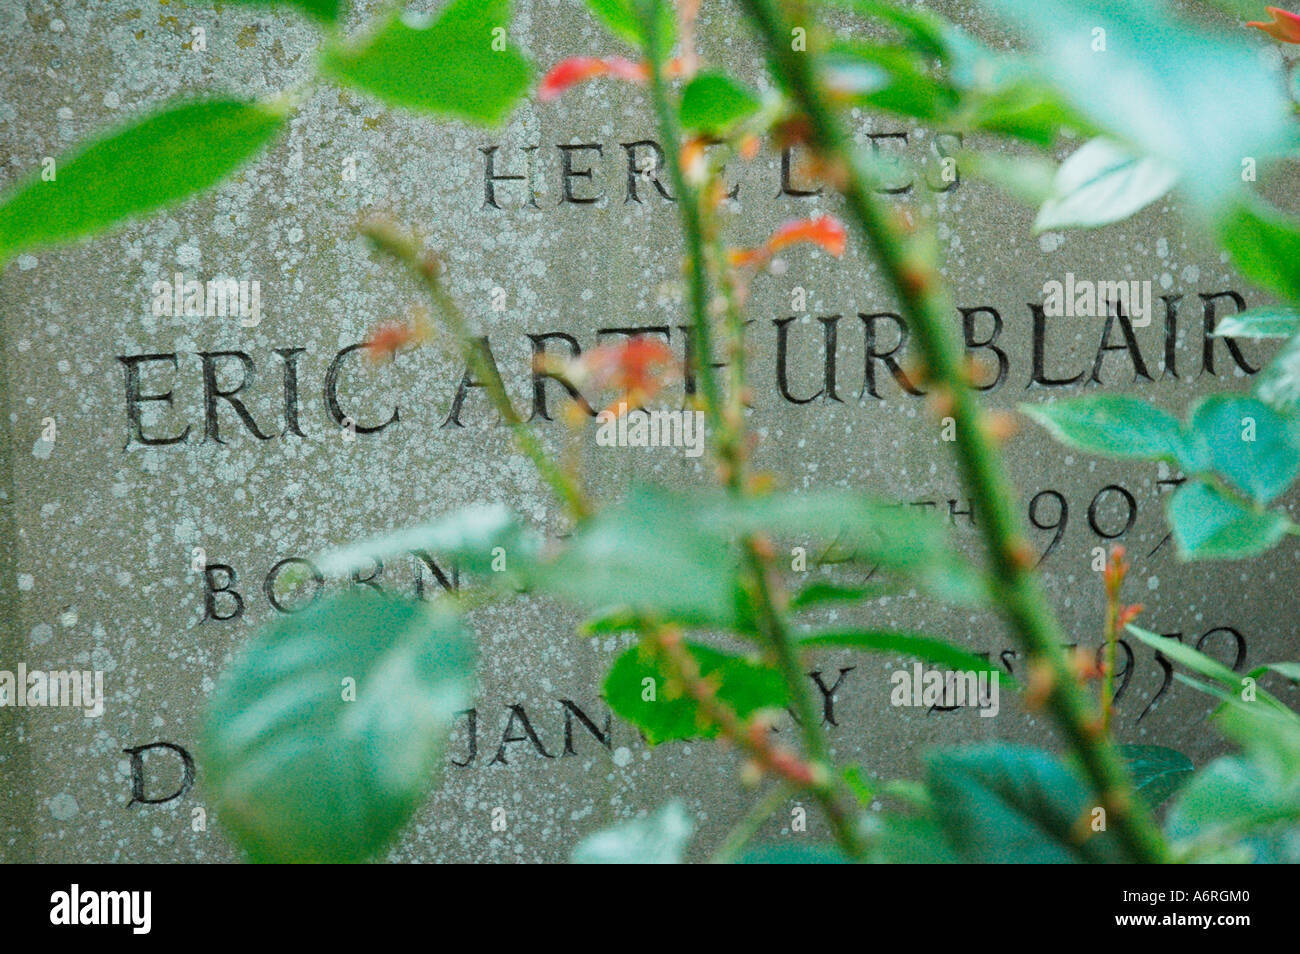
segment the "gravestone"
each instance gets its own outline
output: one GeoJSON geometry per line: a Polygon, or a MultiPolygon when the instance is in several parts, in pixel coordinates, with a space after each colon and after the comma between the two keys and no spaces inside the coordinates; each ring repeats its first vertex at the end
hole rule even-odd
{"type": "MultiPolygon", "coordinates": [[[[680,358],[688,346],[676,215],[665,180],[636,170],[659,146],[644,90],[597,80],[551,103],[528,102],[493,131],[401,113],[325,83],[310,90],[286,133],[259,159],[208,194],[80,245],[21,255],[0,275],[4,393],[3,668],[100,670],[105,676],[102,716],[61,708],[1,708],[0,850],[9,861],[228,861],[238,855],[205,810],[203,779],[191,761],[201,710],[222,667],[256,627],[324,592],[362,584],[431,599],[465,581],[437,554],[396,559],[357,581],[316,580],[309,558],[329,547],[484,502],[504,502],[551,534],[564,530],[557,509],[456,357],[425,347],[376,368],[356,351],[370,329],[420,300],[420,290],[356,236],[357,219],[375,208],[420,228],[444,259],[449,289],[482,328],[513,400],[553,451],[575,440],[597,494],[609,500],[634,479],[682,487],[709,480],[708,462],[678,450],[596,446],[591,429],[573,439],[562,419],[563,388],[532,373],[533,353],[565,354],[640,332],[661,337],[680,358]],[[257,284],[256,315],[155,315],[156,284],[228,278],[257,284]]],[[[1186,226],[1170,198],[1104,231],[1032,234],[1033,212],[967,175],[945,182],[941,160],[958,146],[951,134],[862,113],[853,119],[861,143],[901,158],[896,201],[933,204],[958,309],[951,317],[987,370],[985,401],[994,408],[1101,391],[1132,393],[1178,414],[1197,395],[1244,388],[1270,347],[1207,337],[1219,317],[1267,301],[1186,226]],[[1044,283],[1075,279],[1152,282],[1150,320],[1043,317],[1044,283]]],[[[712,744],[647,745],[600,700],[600,679],[631,637],[578,637],[576,611],[533,597],[475,611],[482,689],[458,724],[440,785],[389,855],[393,860],[561,860],[583,834],[680,796],[710,846],[753,796],[736,785],[740,758],[712,744]]],[[[854,238],[840,261],[807,247],[784,253],[785,270],[754,280],[748,332],[758,467],[778,473],[790,489],[856,487],[935,512],[967,553],[978,552],[973,514],[936,419],[908,386],[906,331],[867,251],[854,238]]],[[[87,137],[173,96],[215,89],[262,97],[309,76],[318,34],[305,20],[266,9],[115,0],[85,8],[0,1],[0,122],[8,183],[87,137]],[[189,50],[194,26],[205,28],[206,50],[189,50]]],[[[1291,544],[1250,562],[1180,564],[1161,511],[1179,476],[1155,465],[1118,463],[1068,451],[1026,421],[1006,449],[1052,600],[1072,641],[1098,644],[1104,607],[1094,548],[1122,542],[1134,563],[1126,597],[1145,606],[1141,621],[1240,668],[1295,655],[1296,621],[1286,599],[1296,566],[1291,544]]],[[[881,656],[822,651],[807,666],[838,760],[859,762],[873,777],[915,777],[927,746],[994,737],[1051,745],[1049,722],[1004,692],[1001,715],[890,707],[890,674],[910,663],[881,656]]],[[[1119,740],[1175,746],[1201,762],[1223,749],[1206,724],[1208,701],[1170,678],[1169,667],[1137,643],[1120,660],[1119,740]]],[[[771,148],[727,171],[738,193],[725,214],[730,243],[755,247],[783,221],[841,209],[798,159],[771,148]]],[[[852,611],[823,611],[808,620],[932,631],[1023,675],[1023,657],[998,619],[907,590],[852,611]]],[[[578,53],[626,54],[574,0],[521,2],[510,33],[543,67],[578,53]]],[[[699,33],[704,56],[759,82],[759,57],[734,10],[707,4],[699,33]]],[[[759,838],[824,837],[813,810],[803,835],[779,812],[759,838]]],[[[938,7],[983,38],[1009,42],[961,3],[938,7]]]]}

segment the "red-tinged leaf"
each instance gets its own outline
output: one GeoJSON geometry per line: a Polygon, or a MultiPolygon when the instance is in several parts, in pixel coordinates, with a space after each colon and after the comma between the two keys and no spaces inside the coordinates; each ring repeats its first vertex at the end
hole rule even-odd
{"type": "Polygon", "coordinates": [[[747,267],[757,267],[764,264],[780,251],[795,244],[808,243],[818,246],[834,257],[842,256],[846,247],[847,234],[843,225],[831,216],[822,215],[814,218],[789,222],[779,227],[761,248],[746,250],[733,250],[729,256],[730,264],[747,267]]]}
{"type": "Polygon", "coordinates": [[[666,382],[679,376],[676,360],[667,345],[656,338],[638,336],[621,343],[601,346],[587,352],[575,362],[570,376],[579,383],[590,384],[599,389],[612,389],[620,395],[606,410],[636,408],[654,396],[666,382]]]}
{"type": "Polygon", "coordinates": [[[1142,604],[1133,604],[1121,608],[1117,618],[1117,629],[1121,630],[1125,628],[1137,618],[1145,608],[1142,604]]]}
{"type": "Polygon", "coordinates": [[[372,330],[365,343],[365,356],[374,364],[393,358],[399,350],[407,346],[423,344],[432,338],[432,331],[427,313],[420,309],[414,309],[410,320],[392,320],[381,322],[372,330]]]}
{"type": "Polygon", "coordinates": [[[768,248],[773,253],[796,243],[806,242],[818,245],[834,257],[839,257],[844,253],[846,245],[846,230],[842,224],[830,216],[819,216],[813,219],[788,223],[780,227],[768,242],[768,248]]]}
{"type": "Polygon", "coordinates": [[[553,100],[575,85],[602,76],[608,76],[630,82],[643,83],[648,79],[648,71],[645,65],[636,63],[621,57],[611,57],[607,58],[580,56],[563,60],[548,72],[539,86],[538,95],[543,102],[553,100]]]}
{"type": "Polygon", "coordinates": [[[1267,23],[1255,21],[1247,22],[1247,26],[1257,28],[1281,42],[1300,44],[1300,15],[1275,7],[1266,7],[1273,19],[1267,23]]]}

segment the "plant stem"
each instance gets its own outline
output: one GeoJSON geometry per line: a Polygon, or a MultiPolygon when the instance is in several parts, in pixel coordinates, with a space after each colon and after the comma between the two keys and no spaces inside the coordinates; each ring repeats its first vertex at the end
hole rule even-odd
{"type": "MultiPolygon", "coordinates": [[[[728,478],[735,486],[744,487],[748,448],[745,442],[745,412],[747,393],[747,357],[745,345],[745,322],[738,297],[735,276],[728,263],[715,208],[709,197],[701,217],[704,230],[704,240],[718,287],[722,295],[725,318],[724,327],[728,374],[725,405],[722,412],[730,443],[728,450],[728,478]]],[[[705,194],[711,197],[717,181],[711,178],[705,194]]],[[[716,170],[711,169],[711,175],[717,176],[716,170]]]]}
{"type": "Polygon", "coordinates": [[[1118,635],[1119,600],[1117,594],[1107,594],[1107,602],[1104,637],[1105,641],[1105,658],[1100,701],[1102,713],[1102,731],[1109,739],[1111,730],[1113,712],[1114,682],[1118,635]]]}
{"type": "Polygon", "coordinates": [[[429,293],[456,342],[464,360],[483,386],[493,406],[507,423],[518,446],[530,459],[542,477],[566,506],[575,520],[585,519],[591,512],[584,493],[563,470],[555,464],[515,410],[497,370],[487,358],[478,338],[471,334],[466,317],[440,281],[440,265],[436,258],[422,249],[413,238],[398,231],[391,223],[376,218],[362,223],[361,231],[378,248],[408,267],[429,293]]]}
{"type": "Polygon", "coordinates": [[[730,831],[722,844],[710,859],[710,863],[717,864],[732,863],[748,842],[755,836],[762,825],[791,795],[794,790],[789,784],[778,783],[771,788],[730,831]]]}
{"type": "MultiPolygon", "coordinates": [[[[510,426],[517,441],[578,522],[590,514],[585,498],[564,472],[553,463],[514,410],[501,381],[469,330],[465,317],[440,282],[438,261],[424,252],[414,240],[383,221],[371,220],[363,225],[362,231],[376,246],[407,266],[428,290],[460,348],[466,362],[484,385],[494,406],[510,426]]],[[[646,630],[647,642],[670,678],[680,682],[706,719],[726,738],[747,754],[759,768],[800,788],[810,788],[825,773],[772,743],[769,735],[763,727],[748,728],[735,712],[718,698],[715,686],[701,674],[698,664],[683,643],[680,629],[653,623],[646,630]]]]}
{"type": "MultiPolygon", "coordinates": [[[[640,15],[646,38],[645,52],[649,65],[650,89],[663,145],[671,160],[669,164],[686,243],[690,277],[690,299],[696,374],[706,411],[715,430],[718,458],[724,469],[724,483],[737,497],[745,494],[743,412],[726,414],[712,366],[712,334],[709,312],[709,286],[706,231],[700,192],[690,183],[682,164],[682,143],[675,112],[663,76],[663,54],[658,33],[658,11],[661,0],[641,0],[640,15]]],[[[763,554],[752,538],[740,541],[761,615],[767,621],[763,630],[788,689],[812,772],[803,783],[819,802],[843,851],[852,859],[861,859],[866,851],[851,812],[841,800],[825,737],[788,631],[774,603],[763,554]]],[[[734,340],[744,329],[729,290],[726,299],[732,375],[728,407],[743,406],[743,372],[743,340],[734,340]]],[[[720,281],[726,282],[723,260],[719,262],[720,281]]]]}
{"type": "Polygon", "coordinates": [[[726,464],[732,442],[723,417],[720,393],[712,364],[713,345],[711,325],[708,314],[709,288],[699,193],[689,181],[682,166],[680,133],[674,108],[665,82],[658,13],[660,0],[641,0],[640,14],[646,37],[645,53],[649,67],[649,86],[660,137],[668,157],[668,165],[686,245],[693,358],[693,374],[718,446],[718,457],[726,464]]]}
{"type": "Polygon", "coordinates": [[[805,752],[815,772],[813,785],[808,786],[827,817],[838,844],[851,859],[860,860],[865,854],[866,847],[854,819],[854,814],[843,798],[834,770],[820,716],[807,689],[805,676],[788,629],[782,616],[775,607],[762,558],[751,541],[746,541],[746,556],[750,571],[757,582],[756,590],[760,629],[766,637],[776,658],[777,665],[790,691],[791,700],[805,752]]]}
{"type": "Polygon", "coordinates": [[[1062,652],[1062,635],[1031,567],[1033,562],[1011,503],[1015,497],[958,358],[958,351],[948,333],[952,313],[931,249],[899,222],[872,191],[875,182],[816,83],[811,53],[792,50],[790,24],[772,0],[742,0],[767,50],[772,70],[809,119],[813,144],[842,182],[848,212],[874,252],[912,330],[928,376],[956,424],[955,448],[964,482],[979,509],[982,537],[989,556],[1002,612],[1032,660],[1047,668],[1051,683],[1046,702],[1065,739],[1080,758],[1130,858],[1142,862],[1165,861],[1168,850],[1142,803],[1137,800],[1115,747],[1101,733],[1097,710],[1080,690],[1062,652]]]}
{"type": "Polygon", "coordinates": [[[687,695],[694,700],[699,710],[721,735],[747,754],[758,767],[801,788],[811,788],[815,783],[817,772],[814,766],[802,760],[794,753],[774,744],[766,727],[758,723],[745,724],[733,709],[719,698],[715,684],[703,675],[696,660],[684,643],[680,629],[674,626],[655,623],[646,627],[647,644],[670,677],[681,683],[687,695]]]}

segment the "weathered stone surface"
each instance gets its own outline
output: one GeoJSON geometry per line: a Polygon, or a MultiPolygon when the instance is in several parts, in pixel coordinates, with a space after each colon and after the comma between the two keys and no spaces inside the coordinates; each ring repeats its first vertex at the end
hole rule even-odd
{"type": "MultiPolygon", "coordinates": [[[[236,856],[216,825],[192,831],[193,810],[204,805],[198,786],[161,804],[131,804],[133,757],[124,751],[163,742],[189,749],[197,717],[223,663],[258,623],[310,592],[268,592],[267,575],[284,560],[476,502],[501,501],[558,530],[556,510],[480,394],[472,391],[451,418],[463,367],[434,348],[402,355],[393,365],[371,369],[351,353],[338,372],[338,407],[358,425],[350,434],[330,414],[326,377],[340,350],[359,343],[377,321],[401,315],[419,292],[387,263],[371,257],[354,228],[363,212],[378,208],[421,227],[446,260],[449,287],[481,324],[510,391],[522,409],[532,408],[531,335],[570,334],[585,349],[603,329],[661,326],[682,355],[685,321],[674,208],[651,185],[629,202],[628,145],[656,137],[641,90],[611,83],[587,84],[552,104],[527,103],[498,131],[397,113],[325,82],[305,90],[287,136],[214,193],[84,244],[22,256],[0,274],[3,331],[6,524],[0,528],[6,632],[0,668],[98,668],[106,673],[106,713],[3,709],[1,850],[7,858],[50,861],[225,861],[236,856]],[[260,281],[262,318],[154,317],[151,287],[179,273],[260,281]],[[144,410],[144,435],[186,441],[145,447],[129,435],[127,358],[166,355],[138,363],[142,395],[172,392],[144,410]],[[239,396],[265,440],[217,401],[214,426],[205,415],[204,353],[223,390],[248,379],[239,396]],[[534,146],[536,206],[527,205],[522,183],[495,184],[499,208],[484,204],[485,147],[499,172],[519,173],[534,146]],[[204,574],[191,568],[200,548],[213,581],[236,589],[207,601],[204,574]],[[296,377],[297,399],[286,416],[286,368],[296,377]],[[595,202],[564,202],[564,153],[573,197],[595,202]],[[46,418],[58,425],[53,445],[41,439],[46,418]],[[356,181],[341,177],[344,160],[355,160],[356,181]]],[[[1199,242],[1165,199],[1123,224],[1096,232],[1031,236],[1032,211],[965,177],[951,191],[911,190],[935,206],[956,302],[970,314],[974,342],[999,329],[1007,369],[986,397],[993,407],[1103,389],[1139,394],[1178,413],[1196,395],[1242,387],[1269,347],[1208,342],[1202,330],[1221,314],[1267,300],[1199,242]],[[1156,310],[1130,352],[1117,323],[1101,352],[1104,319],[1054,319],[1043,328],[1040,377],[1072,382],[1035,388],[1033,303],[1067,273],[1091,279],[1152,281],[1156,310]]],[[[670,794],[682,797],[712,843],[750,797],[735,790],[737,758],[711,744],[647,748],[628,724],[613,723],[607,748],[575,716],[576,707],[604,730],[600,677],[626,641],[574,636],[577,613],[535,598],[476,612],[484,681],[472,741],[467,721],[454,744],[456,764],[393,853],[393,859],[531,861],[563,858],[582,833],[659,804],[670,794]],[[491,831],[491,809],[505,807],[509,827],[491,831]]],[[[855,240],[842,261],[797,248],[753,286],[750,335],[759,462],[795,488],[842,486],[878,491],[952,515],[956,539],[974,552],[970,507],[924,399],[906,393],[883,359],[898,337],[876,268],[855,240]],[[826,329],[835,329],[835,389],[824,382],[826,329]],[[777,382],[781,327],[788,333],[788,392],[777,382]],[[806,291],[806,311],[792,308],[795,289],[806,291]]],[[[115,0],[89,8],[67,3],[0,2],[0,136],[7,180],[106,126],[174,96],[218,88],[261,97],[302,83],[312,72],[315,32],[305,21],[266,9],[115,0]],[[205,54],[184,49],[191,26],[205,26],[205,54]]],[[[1100,641],[1103,592],[1091,566],[1093,547],[1123,541],[1135,563],[1129,597],[1145,604],[1144,622],[1233,662],[1240,650],[1247,665],[1295,655],[1294,545],[1242,564],[1179,564],[1161,510],[1173,486],[1157,466],[1112,463],[1067,451],[1026,421],[1007,453],[1026,506],[1050,528],[1065,504],[1064,534],[1045,561],[1046,582],[1068,632],[1086,645],[1100,641]]],[[[862,763],[872,775],[913,775],[926,745],[993,736],[1047,742],[1046,722],[1004,695],[1004,714],[931,713],[888,706],[889,676],[900,660],[825,652],[814,660],[824,687],[838,685],[831,732],[837,756],[862,763]]],[[[1170,744],[1201,760],[1218,751],[1207,702],[1170,681],[1149,650],[1136,646],[1117,733],[1123,741],[1170,744]]],[[[1011,639],[992,616],[940,605],[911,592],[820,619],[928,629],[1021,670],[1011,639]]],[[[740,197],[728,219],[731,242],[757,245],[781,221],[837,209],[833,197],[782,195],[779,154],[732,170],[740,197]]],[[[522,3],[511,33],[541,64],[592,51],[622,53],[573,0],[522,3]]],[[[613,495],[632,478],[686,485],[707,479],[706,465],[681,453],[582,446],[594,487],[613,495]]],[[[704,54],[756,77],[758,61],[733,10],[705,11],[704,54]]],[[[861,136],[907,134],[878,141],[924,162],[921,175],[939,183],[935,132],[860,116],[861,136]]],[[[182,767],[177,751],[157,747],[142,755],[146,799],[176,791],[182,767]]],[[[385,566],[380,582],[411,593],[415,559],[385,566]]],[[[567,438],[559,420],[534,425],[558,449],[567,438]]],[[[962,4],[947,11],[985,34],[962,4]]],[[[1033,531],[1040,552],[1054,529],[1033,531]]]]}

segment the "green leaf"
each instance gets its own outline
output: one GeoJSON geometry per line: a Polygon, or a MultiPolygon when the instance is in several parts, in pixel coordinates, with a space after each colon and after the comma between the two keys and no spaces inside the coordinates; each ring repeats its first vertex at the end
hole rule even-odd
{"type": "Polygon", "coordinates": [[[1174,794],[1189,780],[1195,769],[1194,765],[1188,757],[1175,750],[1160,746],[1128,744],[1117,746],[1133,779],[1135,789],[1151,807],[1158,806],[1174,794]]]}
{"type": "Polygon", "coordinates": [[[742,501],[726,500],[700,514],[701,521],[736,534],[764,533],[792,543],[806,545],[818,540],[849,552],[856,562],[879,567],[907,578],[947,601],[976,605],[987,601],[987,590],[979,573],[955,550],[943,523],[932,515],[904,509],[902,505],[881,502],[854,492],[829,490],[795,494],[780,494],[742,501]]]}
{"type": "MultiPolygon", "coordinates": [[[[719,728],[704,718],[694,699],[681,693],[644,647],[635,646],[621,654],[611,668],[604,682],[604,697],[614,713],[637,726],[652,746],[668,741],[716,737],[719,728]]],[[[699,666],[701,675],[717,684],[717,697],[743,719],[760,709],[781,708],[788,704],[788,690],[779,672],[772,668],[698,644],[687,644],[687,648],[699,666]]]]}
{"type": "Polygon", "coordinates": [[[1223,11],[1232,14],[1237,20],[1265,19],[1260,14],[1260,8],[1256,0],[1206,0],[1206,4],[1218,8],[1223,11]]]}
{"type": "MultiPolygon", "coordinates": [[[[1206,654],[1175,639],[1156,634],[1130,623],[1127,628],[1130,633],[1174,662],[1213,681],[1226,692],[1221,693],[1200,683],[1193,683],[1196,687],[1230,703],[1238,701],[1246,683],[1242,676],[1206,654]]],[[[1275,709],[1289,713],[1282,702],[1262,688],[1255,687],[1256,697],[1275,709]]]]}
{"type": "Polygon", "coordinates": [[[470,704],[473,688],[473,645],[456,618],[427,606],[354,590],[279,619],[259,631],[222,676],[208,707],[199,748],[207,789],[222,823],[254,860],[268,862],[356,862],[372,856],[387,845],[421,803],[441,759],[455,713],[470,704]],[[351,685],[355,701],[347,701],[351,685]]]}
{"type": "MultiPolygon", "coordinates": [[[[868,97],[890,86],[892,77],[887,70],[873,62],[832,50],[822,56],[820,64],[821,80],[839,98],[852,98],[859,103],[869,103],[868,97]]],[[[932,114],[931,101],[922,100],[925,104],[924,112],[932,114]]]]}
{"type": "Polygon", "coordinates": [[[611,610],[595,614],[580,624],[578,631],[580,635],[592,636],[634,632],[644,627],[648,621],[644,618],[623,608],[616,608],[611,610]]]}
{"type": "Polygon", "coordinates": [[[646,2],[655,3],[655,11],[659,18],[657,31],[661,50],[666,54],[672,47],[676,24],[675,9],[672,3],[661,0],[586,0],[588,8],[611,32],[639,50],[645,50],[647,43],[642,19],[636,4],[646,2]]]}
{"type": "Polygon", "coordinates": [[[1277,771],[1280,777],[1291,779],[1300,778],[1300,715],[1257,685],[1251,688],[1253,695],[1252,701],[1245,701],[1246,689],[1244,685],[1232,694],[1225,693],[1225,704],[1214,715],[1216,727],[1227,737],[1237,742],[1251,759],[1268,765],[1277,771]]]}
{"type": "Polygon", "coordinates": [[[849,587],[823,582],[816,582],[806,586],[792,596],[789,605],[791,612],[828,604],[861,602],[894,592],[895,588],[884,586],[849,587]]]}
{"type": "Polygon", "coordinates": [[[1297,141],[1288,98],[1268,70],[1259,68],[1258,47],[1242,31],[1210,30],[1171,16],[1162,2],[1117,3],[1112,0],[985,0],[1009,25],[1022,31],[1041,55],[1045,76],[1067,100],[1103,130],[1141,154],[1168,160],[1180,169],[1180,187],[1209,212],[1219,211],[1242,187],[1242,157],[1267,158],[1284,154],[1297,141]]]}
{"type": "Polygon", "coordinates": [[[337,23],[341,17],[343,10],[343,0],[233,0],[237,3],[258,6],[289,6],[297,8],[311,18],[321,23],[329,25],[337,23]]]}
{"type": "Polygon", "coordinates": [[[374,568],[375,563],[394,556],[421,551],[453,559],[466,571],[480,573],[501,572],[513,580],[526,579],[540,549],[540,541],[522,528],[508,509],[500,505],[472,505],[436,520],[326,552],[314,560],[322,574],[330,577],[343,576],[374,568]]]}
{"type": "Polygon", "coordinates": [[[1123,458],[1160,459],[1178,462],[1187,456],[1181,424],[1177,419],[1144,400],[1125,395],[1097,395],[1033,405],[1020,404],[1020,411],[1042,425],[1060,441],[1086,452],[1123,458]]]}
{"type": "Polygon", "coordinates": [[[89,235],[121,221],[173,203],[214,184],[259,152],[283,126],[287,115],[278,107],[229,99],[214,99],[167,106],[94,142],[55,164],[55,177],[51,182],[35,177],[11,190],[0,204],[0,261],[19,250],[89,235]]]}
{"type": "Polygon", "coordinates": [[[1235,844],[1246,851],[1249,859],[1262,862],[1300,863],[1300,832],[1296,829],[1300,818],[1300,781],[1283,773],[1276,765],[1251,758],[1232,756],[1214,760],[1192,778],[1169,813],[1167,834],[1185,850],[1188,843],[1202,842],[1211,846],[1235,844]]]}
{"type": "Polygon", "coordinates": [[[1260,338],[1289,338],[1300,330],[1300,309],[1281,305],[1266,305],[1227,316],[1217,322],[1214,333],[1217,337],[1260,338]]]}
{"type": "Polygon", "coordinates": [[[800,637],[799,646],[805,649],[832,648],[851,649],[911,656],[917,659],[943,666],[955,671],[993,673],[1013,688],[1016,684],[1013,677],[981,657],[965,651],[942,639],[914,633],[894,631],[844,631],[840,632],[820,632],[800,637]]]}
{"type": "Polygon", "coordinates": [[[859,805],[863,808],[868,808],[875,797],[874,790],[861,766],[851,765],[844,768],[841,775],[847,787],[853,794],[859,805]]]}
{"type": "Polygon", "coordinates": [[[1057,439],[1087,452],[1124,458],[1163,459],[1180,465],[1191,474],[1213,469],[1257,502],[1268,502],[1284,491],[1300,472],[1300,417],[1276,409],[1258,398],[1242,395],[1214,395],[1196,404],[1186,429],[1170,415],[1140,399],[1123,395],[1099,395],[1036,405],[1020,405],[1021,411],[1047,428],[1057,439]]]}
{"type": "Polygon", "coordinates": [[[1300,682],[1300,662],[1293,662],[1285,661],[1265,664],[1263,668],[1277,673],[1294,682],[1300,682]]]}
{"type": "Polygon", "coordinates": [[[1051,145],[1065,128],[1087,133],[1093,130],[1045,81],[1041,69],[1019,54],[1006,55],[995,52],[949,21],[923,9],[909,9],[872,0],[836,0],[837,4],[850,8],[863,16],[888,23],[906,40],[906,52],[915,59],[939,60],[943,68],[940,77],[931,78],[923,62],[905,72],[895,70],[895,102],[874,104],[908,115],[941,120],[947,128],[963,131],[982,131],[1013,137],[1044,146],[1051,145]]]}
{"type": "Polygon", "coordinates": [[[1266,551],[1282,539],[1291,523],[1281,511],[1253,509],[1210,485],[1199,481],[1181,486],[1170,501],[1167,514],[1181,557],[1186,560],[1205,559],[1240,559],[1266,551]]]}
{"type": "Polygon", "coordinates": [[[1289,340],[1279,349],[1270,362],[1255,379],[1253,390],[1256,396],[1272,407],[1282,412],[1291,413],[1300,410],[1300,334],[1289,340]]]}
{"type": "Polygon", "coordinates": [[[374,34],[350,45],[331,48],[322,60],[325,73],[398,107],[450,115],[484,125],[493,125],[504,119],[528,87],[533,71],[531,62],[513,47],[500,48],[493,30],[509,28],[510,0],[454,0],[431,25],[407,15],[394,16],[374,34]]]}
{"type": "Polygon", "coordinates": [[[1006,75],[1011,72],[1003,66],[998,84],[992,91],[973,97],[974,105],[966,115],[969,129],[1012,137],[1046,147],[1051,146],[1065,128],[1088,130],[1087,125],[1055,95],[1050,87],[1036,73],[1024,76],[1006,75]]]}
{"type": "Polygon", "coordinates": [[[956,106],[957,96],[951,87],[930,75],[924,62],[909,49],[838,39],[819,58],[817,66],[822,83],[842,101],[926,120],[941,121],[956,106]]]}
{"type": "Polygon", "coordinates": [[[773,844],[757,846],[745,852],[739,860],[739,864],[849,864],[853,862],[835,844],[773,844]]]}
{"type": "Polygon", "coordinates": [[[1112,831],[1095,832],[1081,825],[1098,800],[1074,772],[1048,753],[1021,747],[994,743],[931,751],[927,757],[926,780],[933,799],[934,812],[952,844],[965,861],[977,863],[1050,863],[1113,862],[1123,857],[1112,831]]]}
{"type": "Polygon", "coordinates": [[[1057,167],[1050,161],[1040,157],[1018,156],[992,152],[972,152],[961,157],[959,161],[961,168],[972,176],[989,182],[1016,199],[1030,205],[1041,205],[1051,193],[1057,167]]]}
{"type": "Polygon", "coordinates": [[[1140,158],[1111,140],[1099,136],[1085,144],[1064,161],[1057,171],[1052,194],[1042,206],[1034,223],[1035,231],[1106,225],[1126,218],[1167,193],[1178,179],[1178,169],[1167,161],[1156,158],[1140,158]]]}
{"type": "Polygon", "coordinates": [[[834,0],[835,5],[848,8],[867,18],[880,19],[894,27],[917,51],[929,57],[944,59],[952,54],[951,36],[957,30],[950,23],[932,12],[922,9],[911,9],[876,0],[834,0]]]}
{"type": "Polygon", "coordinates": [[[692,79],[683,92],[680,105],[680,121],[685,130],[715,134],[724,133],[731,125],[755,112],[760,104],[758,97],[747,88],[724,74],[715,72],[702,72],[692,79]]]}
{"type": "Polygon", "coordinates": [[[1259,700],[1243,701],[1242,695],[1214,686],[1201,685],[1179,674],[1180,678],[1224,700],[1213,721],[1226,737],[1236,740],[1244,749],[1240,755],[1216,760],[1193,778],[1168,816],[1168,832],[1179,854],[1198,860],[1241,860],[1268,863],[1300,863],[1300,716],[1259,689],[1259,700]]]}
{"type": "Polygon", "coordinates": [[[1169,832],[1174,839],[1203,834],[1205,829],[1247,827],[1256,816],[1270,814],[1274,806],[1270,795],[1277,782],[1265,776],[1258,767],[1239,757],[1216,759],[1198,773],[1182,794],[1170,815],[1169,832]]]}
{"type": "Polygon", "coordinates": [[[582,839],[571,853],[571,862],[577,864],[674,864],[682,862],[685,849],[695,827],[679,800],[673,799],[649,817],[620,824],[591,834],[582,839]]]}
{"type": "Polygon", "coordinates": [[[1229,253],[1238,271],[1247,278],[1291,301],[1300,301],[1300,270],[1295,266],[1300,259],[1300,223],[1254,196],[1244,196],[1225,215],[1219,226],[1219,241],[1229,253]]]}
{"type": "Polygon", "coordinates": [[[634,487],[620,503],[604,509],[577,528],[567,547],[538,573],[539,585],[588,609],[601,611],[622,610],[638,616],[691,625],[751,629],[739,588],[740,557],[728,534],[720,531],[702,513],[717,499],[712,496],[670,491],[645,485],[634,487]]]}
{"type": "Polygon", "coordinates": [[[1229,689],[1239,691],[1241,687],[1241,677],[1236,673],[1216,660],[1176,639],[1159,635],[1132,624],[1126,629],[1139,640],[1157,650],[1173,661],[1191,670],[1214,680],[1229,689]]]}
{"type": "Polygon", "coordinates": [[[914,780],[890,779],[880,784],[880,794],[883,798],[895,800],[920,813],[929,813],[932,809],[932,797],[923,783],[914,780]]]}
{"type": "Polygon", "coordinates": [[[896,812],[866,813],[862,822],[864,833],[868,839],[868,860],[874,863],[895,864],[957,864],[963,860],[953,848],[938,821],[930,814],[904,814],[896,812]]]}
{"type": "Polygon", "coordinates": [[[1256,398],[1242,395],[1212,395],[1200,401],[1192,411],[1189,429],[1198,449],[1197,454],[1207,465],[1257,502],[1267,503],[1287,489],[1300,471],[1300,423],[1294,415],[1282,413],[1256,398]]]}
{"type": "Polygon", "coordinates": [[[852,552],[852,558],[901,574],[945,599],[975,605],[988,598],[982,577],[953,550],[945,527],[935,517],[876,502],[858,494],[834,491],[739,500],[714,491],[677,492],[638,485],[622,502],[597,514],[576,530],[568,547],[534,576],[539,586],[601,614],[617,611],[695,626],[716,626],[752,633],[754,626],[752,609],[741,585],[739,537],[762,532],[808,545],[822,540],[852,552]]]}
{"type": "Polygon", "coordinates": [[[598,19],[602,21],[611,32],[638,48],[642,45],[642,28],[640,19],[632,5],[631,0],[587,0],[587,6],[598,19]]]}

